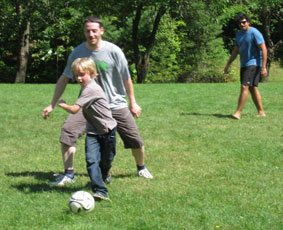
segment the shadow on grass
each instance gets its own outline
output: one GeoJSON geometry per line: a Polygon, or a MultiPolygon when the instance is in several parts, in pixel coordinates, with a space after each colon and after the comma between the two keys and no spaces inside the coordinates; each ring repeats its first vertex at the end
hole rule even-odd
{"type": "MultiPolygon", "coordinates": [[[[48,182],[38,183],[20,183],[22,184],[17,183],[16,185],[11,185],[11,187],[25,193],[38,193],[51,191],[64,192],[72,193],[81,190],[91,189],[91,184],[90,180],[87,184],[82,185],[82,183],[76,183],[65,186],[59,187],[61,186],[52,186],[48,184],[50,181],[54,181],[54,179],[53,172],[32,172],[27,171],[23,172],[12,172],[4,174],[7,176],[14,177],[33,177],[37,180],[44,180],[44,181],[48,180],[48,182]]],[[[123,178],[121,179],[126,178],[137,176],[133,174],[128,173],[130,174],[120,174],[112,175],[112,178],[118,178],[116,179],[123,178]]],[[[77,173],[76,176],[84,176],[88,177],[88,173],[77,173]]]]}
{"type": "Polygon", "coordinates": [[[113,175],[112,173],[111,177],[113,178],[120,179],[128,178],[137,177],[137,175],[132,173],[128,173],[126,174],[115,174],[113,175]]]}
{"type": "MultiPolygon", "coordinates": [[[[7,176],[16,177],[34,177],[35,179],[42,180],[54,180],[54,172],[32,172],[27,171],[23,172],[12,172],[4,174],[7,176]]],[[[76,173],[77,176],[88,176],[88,174],[86,173],[76,173]]]]}
{"type": "Polygon", "coordinates": [[[223,114],[215,114],[217,113],[213,114],[209,114],[195,113],[181,113],[182,116],[213,116],[219,118],[229,118],[234,120],[234,119],[231,114],[227,115],[223,114]]]}
{"type": "Polygon", "coordinates": [[[11,187],[16,189],[24,193],[39,193],[53,191],[53,192],[56,191],[62,193],[71,193],[75,192],[79,190],[84,190],[89,187],[87,186],[72,186],[74,185],[61,187],[57,186],[50,186],[49,184],[45,183],[38,183],[34,184],[22,183],[23,184],[11,185],[11,187]]]}
{"type": "MultiPolygon", "coordinates": [[[[65,192],[73,192],[84,189],[88,186],[83,186],[80,184],[73,184],[69,186],[60,187],[58,186],[52,186],[48,184],[50,181],[54,181],[55,177],[53,176],[54,172],[32,172],[26,171],[24,172],[10,172],[5,174],[6,176],[15,177],[34,177],[34,179],[43,181],[42,180],[46,181],[47,180],[49,182],[35,183],[18,183],[14,185],[11,185],[11,187],[25,193],[36,193],[52,191],[65,192]]],[[[88,176],[87,173],[83,174],[82,173],[76,175],[80,176],[88,176]]]]}
{"type": "MultiPolygon", "coordinates": [[[[7,176],[16,177],[33,177],[38,180],[48,180],[53,181],[54,179],[54,172],[32,172],[27,171],[23,172],[12,172],[4,174],[7,176]]],[[[112,174],[112,178],[116,178],[120,179],[132,177],[134,177],[137,175],[130,173],[126,173],[128,174],[112,174]]],[[[78,176],[81,176],[88,177],[87,171],[86,173],[77,173],[74,175],[78,176]]]]}

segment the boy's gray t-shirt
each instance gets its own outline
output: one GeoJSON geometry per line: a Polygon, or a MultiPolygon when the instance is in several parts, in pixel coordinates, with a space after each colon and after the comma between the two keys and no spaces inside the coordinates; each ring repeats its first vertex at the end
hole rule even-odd
{"type": "Polygon", "coordinates": [[[62,75],[63,75],[73,80],[73,76],[71,72],[71,66],[73,62],[76,58],[80,58],[87,57],[91,58],[96,62],[97,69],[102,81],[102,86],[105,93],[110,106],[111,110],[116,110],[128,107],[128,104],[126,98],[127,93],[124,84],[123,80],[130,78],[130,75],[128,67],[128,63],[124,54],[120,48],[114,44],[107,41],[102,41],[102,47],[97,51],[93,51],[89,50],[86,46],[86,41],[77,46],[69,56],[67,64],[64,71],[62,75]]]}
{"type": "Polygon", "coordinates": [[[82,108],[84,116],[87,121],[87,134],[101,135],[107,133],[111,130],[117,126],[116,120],[112,118],[112,113],[103,90],[101,88],[95,81],[91,80],[81,91],[80,95],[76,102],[76,104],[82,108]]]}

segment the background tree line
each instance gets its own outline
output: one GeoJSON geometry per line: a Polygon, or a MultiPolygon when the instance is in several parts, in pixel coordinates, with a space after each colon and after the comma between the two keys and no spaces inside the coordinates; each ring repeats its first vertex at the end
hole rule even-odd
{"type": "Polygon", "coordinates": [[[104,38],[120,46],[126,54],[134,81],[138,83],[157,82],[223,82],[232,81],[238,77],[233,74],[223,75],[223,69],[233,45],[235,34],[238,28],[234,21],[235,15],[241,12],[249,14],[252,19],[253,25],[263,33],[268,49],[268,67],[273,60],[283,60],[283,0],[123,0],[119,1],[109,0],[68,0],[64,1],[50,0],[0,0],[1,5],[0,12],[0,82],[31,83],[55,83],[62,72],[69,54],[75,46],[84,41],[83,28],[84,18],[89,15],[99,15],[104,21],[105,33],[104,38]]]}

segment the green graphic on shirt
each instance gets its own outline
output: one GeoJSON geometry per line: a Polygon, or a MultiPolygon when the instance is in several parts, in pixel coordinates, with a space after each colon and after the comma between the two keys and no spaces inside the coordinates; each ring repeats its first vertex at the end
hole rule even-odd
{"type": "Polygon", "coordinates": [[[107,71],[108,70],[108,66],[106,62],[102,61],[95,61],[97,68],[98,73],[102,72],[103,71],[107,71]]]}

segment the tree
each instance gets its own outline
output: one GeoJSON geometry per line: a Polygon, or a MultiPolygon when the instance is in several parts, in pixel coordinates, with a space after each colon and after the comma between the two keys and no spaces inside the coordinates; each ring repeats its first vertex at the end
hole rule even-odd
{"type": "Polygon", "coordinates": [[[181,10],[184,24],[180,26],[178,33],[179,33],[182,41],[181,47],[181,51],[179,55],[179,62],[184,70],[183,74],[179,78],[180,82],[219,82],[225,81],[223,74],[223,69],[218,67],[224,62],[226,54],[223,41],[220,36],[222,27],[218,20],[217,13],[215,9],[215,5],[206,2],[204,1],[192,0],[188,2],[184,1],[181,10]]]}
{"type": "Polygon", "coordinates": [[[176,4],[176,1],[166,0],[126,0],[118,2],[112,0],[108,1],[103,10],[104,14],[106,14],[114,16],[119,19],[116,22],[117,29],[118,28],[124,27],[129,18],[132,19],[131,43],[134,55],[134,59],[137,75],[137,83],[145,83],[146,75],[147,71],[149,67],[150,59],[150,55],[155,44],[156,36],[162,18],[167,11],[176,4]],[[115,5],[115,7],[111,6],[115,5]]]}
{"type": "MultiPolygon", "coordinates": [[[[26,72],[27,70],[27,66],[29,54],[29,46],[30,26],[30,21],[28,20],[29,16],[24,16],[23,9],[23,4],[21,0],[17,0],[15,1],[16,7],[17,17],[19,20],[18,25],[19,23],[19,34],[18,53],[17,58],[18,62],[16,75],[15,79],[15,83],[25,83],[26,72]]],[[[29,1],[27,1],[27,3],[26,7],[29,8],[29,1]]]]}
{"type": "Polygon", "coordinates": [[[268,69],[270,68],[272,60],[273,60],[277,51],[283,45],[283,41],[282,36],[279,38],[274,38],[272,35],[277,29],[276,23],[282,22],[283,18],[283,12],[282,8],[283,6],[283,2],[280,0],[262,0],[264,1],[259,1],[259,3],[255,9],[258,13],[259,19],[262,23],[262,28],[263,36],[264,36],[268,51],[268,56],[267,65],[268,69]]]}
{"type": "Polygon", "coordinates": [[[144,6],[142,2],[137,6],[135,17],[133,21],[133,30],[132,34],[133,42],[133,46],[135,57],[135,62],[137,73],[137,82],[140,83],[145,83],[146,73],[148,69],[149,65],[149,62],[150,54],[152,50],[156,36],[157,31],[160,23],[161,17],[165,14],[166,10],[167,9],[163,6],[158,7],[153,26],[153,28],[144,46],[145,50],[142,55],[139,47],[138,36],[138,29],[140,22],[141,16],[143,9],[144,6]]]}

